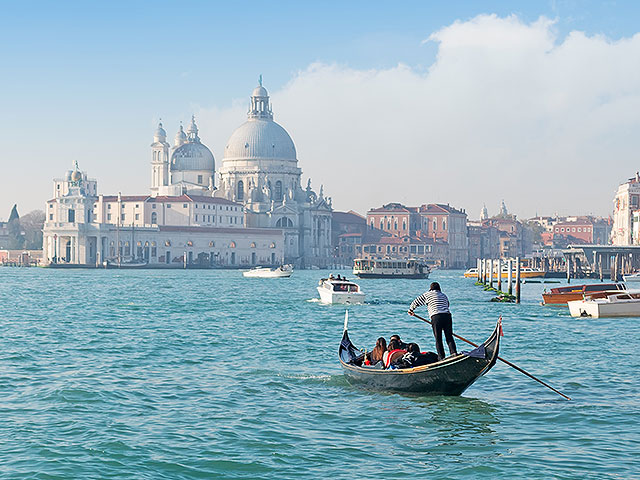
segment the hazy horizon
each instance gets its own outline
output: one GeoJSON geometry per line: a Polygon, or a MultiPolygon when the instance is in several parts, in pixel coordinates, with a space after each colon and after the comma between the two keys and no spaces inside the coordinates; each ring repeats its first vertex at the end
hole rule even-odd
{"type": "Polygon", "coordinates": [[[397,5],[365,2],[319,6],[247,2],[231,5],[191,2],[179,10],[169,3],[91,5],[68,3],[5,6],[7,28],[0,34],[5,73],[1,79],[3,113],[0,124],[5,142],[0,185],[0,220],[6,220],[15,202],[21,215],[43,207],[52,194],[53,178],[60,177],[76,162],[98,182],[99,193],[147,194],[150,181],[150,143],[160,117],[171,141],[179,125],[195,114],[203,143],[211,149],[220,168],[225,144],[232,132],[246,120],[248,98],[261,73],[272,100],[275,120],[293,137],[305,185],[309,176],[316,191],[323,185],[336,210],[365,212],[392,201],[405,204],[446,203],[466,210],[470,219],[477,219],[484,203],[493,216],[504,199],[509,211],[524,219],[537,215],[610,215],[616,187],[639,171],[640,42],[639,7],[632,2],[582,2],[552,2],[515,9],[507,2],[463,2],[444,5],[408,2],[397,5]]]}

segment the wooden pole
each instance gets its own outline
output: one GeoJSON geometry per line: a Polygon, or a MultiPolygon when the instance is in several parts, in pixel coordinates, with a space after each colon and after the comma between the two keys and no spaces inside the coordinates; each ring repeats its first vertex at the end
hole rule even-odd
{"type": "MultiPolygon", "coordinates": [[[[529,373],[520,367],[498,356],[498,359],[508,365],[550,389],[563,397],[568,400],[571,400],[571,398],[552,387],[529,373]]],[[[453,336],[477,348],[478,345],[468,340],[461,336],[454,333],[453,336]]],[[[430,321],[412,312],[410,315],[415,317],[431,325],[430,321]]],[[[519,265],[519,256],[516,260],[517,265],[519,265]]]]}
{"type": "Polygon", "coordinates": [[[481,259],[478,258],[476,262],[477,275],[476,280],[476,281],[481,282],[481,259]]]}
{"type": "Polygon", "coordinates": [[[604,254],[600,253],[598,255],[598,261],[599,277],[601,282],[603,282],[604,277],[603,276],[603,267],[602,263],[603,259],[603,255],[604,254]]]}
{"type": "Polygon", "coordinates": [[[508,291],[509,295],[512,295],[513,272],[513,260],[509,258],[508,263],[508,291]]]}
{"type": "Polygon", "coordinates": [[[497,285],[498,291],[502,292],[502,260],[500,257],[497,261],[497,276],[498,274],[497,285]]]}
{"type": "Polygon", "coordinates": [[[571,258],[570,253],[569,255],[566,259],[566,273],[567,283],[570,283],[571,279],[571,258]]]}
{"type": "Polygon", "coordinates": [[[520,257],[516,257],[516,281],[515,279],[516,285],[516,303],[520,304],[521,292],[520,271],[520,257]]]}
{"type": "Polygon", "coordinates": [[[493,259],[489,259],[489,283],[491,288],[493,288],[493,259]]]}

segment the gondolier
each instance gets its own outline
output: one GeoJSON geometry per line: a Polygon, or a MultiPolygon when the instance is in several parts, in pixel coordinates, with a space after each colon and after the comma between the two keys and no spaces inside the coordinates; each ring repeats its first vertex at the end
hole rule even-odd
{"type": "Polygon", "coordinates": [[[443,331],[451,356],[457,353],[455,342],[453,337],[452,322],[452,317],[449,308],[449,301],[447,297],[441,290],[439,283],[432,282],[428,291],[414,299],[409,308],[408,313],[413,316],[416,308],[422,306],[427,306],[432,325],[436,343],[436,349],[439,360],[445,359],[445,353],[442,338],[443,331]]]}

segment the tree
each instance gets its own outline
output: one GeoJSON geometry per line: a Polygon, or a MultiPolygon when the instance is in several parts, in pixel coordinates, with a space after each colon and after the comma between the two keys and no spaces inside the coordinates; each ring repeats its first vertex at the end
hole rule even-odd
{"type": "Polygon", "coordinates": [[[14,204],[10,214],[7,226],[8,236],[8,248],[14,250],[18,250],[23,248],[24,242],[24,238],[21,227],[20,222],[20,218],[18,213],[16,204],[14,204]]]}
{"type": "Polygon", "coordinates": [[[42,248],[43,238],[43,234],[42,232],[45,220],[45,212],[39,210],[35,210],[23,215],[20,219],[20,223],[24,236],[24,248],[31,250],[38,250],[42,248]]]}

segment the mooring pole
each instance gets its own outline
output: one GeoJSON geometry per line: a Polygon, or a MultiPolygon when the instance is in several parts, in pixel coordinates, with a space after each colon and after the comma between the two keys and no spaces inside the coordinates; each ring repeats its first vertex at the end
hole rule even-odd
{"type": "Polygon", "coordinates": [[[502,292],[502,260],[500,257],[497,261],[497,276],[498,274],[497,281],[498,291],[502,292]]]}
{"type": "Polygon", "coordinates": [[[520,257],[516,257],[516,280],[515,278],[516,286],[516,303],[520,304],[521,292],[520,271],[520,257]]]}
{"type": "Polygon", "coordinates": [[[509,258],[508,263],[508,291],[509,295],[512,295],[512,291],[513,273],[513,260],[509,258]]]}
{"type": "Polygon", "coordinates": [[[571,279],[571,258],[569,255],[566,259],[566,273],[567,283],[570,283],[571,279]]]}
{"type": "Polygon", "coordinates": [[[493,259],[489,259],[489,284],[492,289],[493,287],[493,264],[494,260],[493,259]]]}

